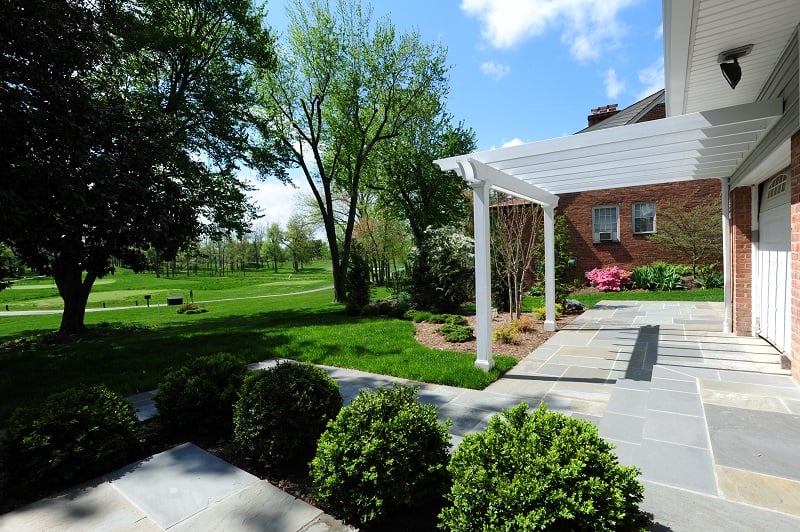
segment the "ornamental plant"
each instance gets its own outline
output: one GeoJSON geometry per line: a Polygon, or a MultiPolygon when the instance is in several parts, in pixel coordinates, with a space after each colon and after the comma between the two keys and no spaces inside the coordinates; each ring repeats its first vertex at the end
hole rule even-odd
{"type": "Polygon", "coordinates": [[[391,388],[360,392],[350,405],[342,409],[319,439],[316,454],[311,463],[310,475],[318,490],[318,497],[341,512],[345,518],[355,524],[365,525],[393,515],[415,516],[433,506],[437,512],[441,505],[442,497],[448,487],[447,463],[450,436],[447,431],[448,424],[439,424],[436,407],[422,403],[416,398],[417,388],[395,385],[391,388]]]}
{"type": "Polygon", "coordinates": [[[124,465],[137,458],[142,449],[143,439],[134,407],[121,396],[102,385],[74,388],[51,395],[37,407],[17,409],[12,416],[6,431],[0,440],[0,457],[7,475],[7,485],[20,493],[37,493],[43,490],[56,489],[86,480],[124,465]]]}
{"type": "Polygon", "coordinates": [[[337,383],[323,370],[308,363],[285,362],[268,369],[252,373],[244,380],[239,398],[234,407],[234,441],[247,458],[267,467],[307,463],[314,455],[318,438],[326,428],[327,423],[337,415],[344,402],[337,383]]]}
{"type": "Polygon", "coordinates": [[[178,434],[195,434],[210,437],[228,437],[233,429],[233,405],[237,398],[239,390],[248,371],[247,365],[237,357],[226,353],[196,358],[177,370],[170,372],[159,385],[154,401],[158,410],[161,423],[168,429],[178,434]]]}
{"type": "Polygon", "coordinates": [[[642,516],[638,508],[643,499],[643,486],[638,481],[639,470],[635,467],[620,465],[611,444],[599,437],[596,427],[589,422],[548,411],[543,403],[531,414],[524,402],[516,407],[493,417],[485,431],[467,435],[454,453],[448,468],[452,476],[452,488],[446,497],[450,503],[440,514],[439,528],[450,531],[470,531],[481,530],[504,531],[574,530],[597,531],[628,530],[636,528],[642,516]]]}
{"type": "Polygon", "coordinates": [[[619,291],[630,284],[631,272],[620,268],[616,265],[611,267],[601,269],[596,268],[587,273],[586,276],[592,286],[596,286],[600,291],[619,291]]]}

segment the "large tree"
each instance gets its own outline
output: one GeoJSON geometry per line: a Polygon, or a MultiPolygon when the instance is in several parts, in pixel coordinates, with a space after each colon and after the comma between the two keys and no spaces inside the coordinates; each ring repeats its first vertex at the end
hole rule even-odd
{"type": "Polygon", "coordinates": [[[453,172],[443,172],[432,162],[436,159],[473,152],[476,148],[475,132],[461,124],[454,126],[448,113],[441,113],[432,117],[425,117],[409,125],[394,138],[381,146],[375,176],[367,185],[378,192],[380,205],[399,218],[407,221],[417,247],[424,247],[427,227],[461,226],[469,217],[470,202],[465,181],[453,172]]]}
{"type": "Polygon", "coordinates": [[[279,143],[265,145],[285,164],[302,169],[322,217],[331,255],[334,280],[335,301],[344,301],[346,273],[357,209],[357,199],[378,147],[384,142],[395,137],[421,116],[435,116],[440,112],[448,89],[445,60],[446,52],[442,47],[423,43],[417,33],[399,34],[387,18],[373,19],[371,9],[354,0],[336,0],[333,8],[324,0],[294,0],[289,11],[288,33],[279,68],[264,77],[263,97],[266,137],[280,139],[279,143]],[[343,195],[348,208],[343,227],[337,227],[335,203],[338,195],[343,195]]]}
{"type": "Polygon", "coordinates": [[[261,168],[271,163],[260,152],[257,161],[249,147],[248,128],[251,123],[253,71],[272,68],[274,61],[272,41],[262,22],[262,13],[247,0],[1,0],[0,6],[0,69],[5,77],[0,88],[0,127],[5,132],[0,147],[0,243],[8,244],[27,265],[53,275],[64,304],[60,333],[82,333],[87,298],[95,280],[113,271],[111,256],[138,270],[146,266],[145,250],[157,249],[161,258],[169,260],[202,232],[205,223],[230,231],[243,231],[252,209],[247,202],[247,188],[236,172],[239,160],[261,168]]]}

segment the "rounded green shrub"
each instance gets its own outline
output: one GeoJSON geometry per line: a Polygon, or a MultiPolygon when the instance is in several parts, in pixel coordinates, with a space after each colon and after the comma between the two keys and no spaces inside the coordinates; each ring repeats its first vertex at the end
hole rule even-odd
{"type": "Polygon", "coordinates": [[[234,440],[248,458],[269,467],[306,463],[313,457],[318,439],[329,421],[335,417],[344,403],[337,384],[322,370],[312,365],[286,362],[248,376],[241,389],[240,397],[235,406],[234,421],[234,440]]]}
{"type": "Polygon", "coordinates": [[[402,511],[415,511],[441,507],[442,496],[448,485],[447,463],[450,437],[446,426],[438,423],[436,407],[418,402],[415,388],[395,385],[391,388],[360,392],[349,407],[344,407],[320,438],[315,456],[311,463],[311,476],[321,499],[341,510],[345,519],[361,524],[367,524],[402,511]]]}
{"type": "Polygon", "coordinates": [[[446,497],[451,503],[440,512],[440,528],[456,531],[491,530],[521,531],[546,530],[585,530],[598,531],[633,529],[639,516],[638,504],[643,500],[643,488],[637,479],[639,469],[620,465],[611,445],[598,436],[597,429],[588,422],[549,411],[543,403],[531,414],[524,402],[516,407],[493,417],[485,431],[466,436],[453,455],[448,468],[453,478],[452,490],[446,497]]]}
{"type": "Polygon", "coordinates": [[[215,355],[200,357],[193,360],[186,365],[168,374],[159,385],[154,399],[161,423],[169,430],[182,434],[195,434],[208,437],[227,437],[231,433],[233,426],[233,405],[248,369],[245,363],[230,354],[221,353],[215,355]]]}
{"type": "Polygon", "coordinates": [[[469,326],[450,324],[452,323],[446,323],[437,328],[437,332],[443,336],[447,342],[462,343],[471,340],[473,337],[473,328],[469,326]]]}
{"type": "Polygon", "coordinates": [[[120,467],[136,459],[141,451],[143,441],[135,408],[126,400],[103,385],[70,389],[50,396],[37,407],[16,410],[11,418],[6,432],[0,441],[0,458],[8,475],[7,482],[18,493],[36,493],[49,489],[56,489],[87,480],[120,467]]]}

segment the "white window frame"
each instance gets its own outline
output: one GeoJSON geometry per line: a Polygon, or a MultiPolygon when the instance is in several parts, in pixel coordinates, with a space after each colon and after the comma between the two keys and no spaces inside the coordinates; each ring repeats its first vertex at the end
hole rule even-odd
{"type": "Polygon", "coordinates": [[[641,201],[639,202],[634,202],[631,207],[632,217],[632,230],[633,234],[651,234],[656,233],[656,208],[657,206],[655,201],[641,201]],[[637,216],[636,209],[637,205],[646,205],[651,204],[653,208],[652,209],[653,214],[652,217],[652,230],[648,231],[636,231],[636,219],[648,218],[643,216],[637,216]]]}
{"type": "MultiPolygon", "coordinates": [[[[592,207],[592,243],[611,242],[619,242],[620,228],[620,212],[619,205],[601,205],[592,207]],[[611,240],[600,240],[600,234],[601,232],[597,227],[597,212],[601,209],[615,209],[615,226],[611,232],[611,240]]],[[[604,233],[610,231],[602,231],[604,233]]]]}

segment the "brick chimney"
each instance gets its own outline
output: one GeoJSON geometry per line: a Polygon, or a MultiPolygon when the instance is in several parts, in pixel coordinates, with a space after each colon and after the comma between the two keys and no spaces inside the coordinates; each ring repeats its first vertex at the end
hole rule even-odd
{"type": "Polygon", "coordinates": [[[610,117],[619,112],[617,109],[618,104],[616,103],[591,109],[591,115],[587,116],[588,122],[588,126],[590,127],[610,117]]]}

